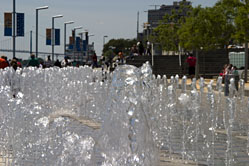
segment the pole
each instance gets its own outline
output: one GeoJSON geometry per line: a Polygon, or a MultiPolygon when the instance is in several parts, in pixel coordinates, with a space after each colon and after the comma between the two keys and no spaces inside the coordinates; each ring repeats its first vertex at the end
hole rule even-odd
{"type": "Polygon", "coordinates": [[[75,35],[74,34],[74,38],[73,41],[74,39],[73,48],[74,61],[76,61],[76,29],[73,30],[75,35]]]}
{"type": "Polygon", "coordinates": [[[137,41],[139,37],[139,12],[138,10],[137,17],[137,41]]]}
{"type": "Polygon", "coordinates": [[[17,1],[13,0],[13,58],[17,57],[16,56],[15,54],[16,52],[16,2],[17,1]]]}
{"type": "Polygon", "coordinates": [[[66,54],[66,23],[64,23],[64,57],[66,54]]]}
{"type": "Polygon", "coordinates": [[[38,9],[36,9],[36,58],[38,58],[38,9]]]}
{"type": "Polygon", "coordinates": [[[30,56],[32,53],[32,29],[30,32],[30,56]]]}
{"type": "Polygon", "coordinates": [[[103,48],[104,50],[105,40],[105,35],[103,38],[103,48]]]}
{"type": "Polygon", "coordinates": [[[199,52],[198,51],[200,50],[196,49],[196,61],[195,74],[195,78],[198,79],[199,73],[199,52]]]}
{"type": "Polygon", "coordinates": [[[147,24],[147,42],[149,39],[149,26],[147,24]]]}
{"type": "Polygon", "coordinates": [[[66,55],[66,40],[67,36],[65,35],[67,35],[67,31],[66,28],[67,24],[73,24],[74,22],[75,21],[70,21],[68,22],[64,22],[64,55],[66,55]]]}
{"type": "Polygon", "coordinates": [[[51,29],[52,37],[52,44],[51,42],[52,46],[52,60],[54,63],[54,36],[55,38],[54,33],[54,16],[52,19],[52,31],[51,29]]]}
{"type": "Polygon", "coordinates": [[[89,39],[88,32],[85,33],[86,46],[86,50],[87,62],[89,59],[89,39]]]}
{"type": "Polygon", "coordinates": [[[152,42],[152,69],[154,66],[154,44],[152,42]]]}
{"type": "Polygon", "coordinates": [[[245,72],[244,78],[244,82],[247,83],[248,69],[248,42],[246,42],[245,45],[245,69],[244,74],[245,72]]]}

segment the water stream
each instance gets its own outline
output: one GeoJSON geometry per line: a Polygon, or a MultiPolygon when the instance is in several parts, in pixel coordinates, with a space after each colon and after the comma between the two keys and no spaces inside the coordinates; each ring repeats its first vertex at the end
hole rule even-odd
{"type": "Polygon", "coordinates": [[[101,70],[93,70],[88,67],[51,68],[47,69],[26,68],[15,71],[10,68],[0,71],[0,158],[0,162],[3,166],[12,165],[34,165],[39,166],[50,165],[61,166],[65,165],[70,166],[158,166],[163,163],[171,162],[177,165],[200,165],[239,166],[249,164],[249,129],[248,120],[249,115],[248,106],[249,100],[245,97],[243,80],[241,80],[238,92],[235,87],[233,78],[231,82],[228,97],[223,97],[222,78],[218,78],[215,91],[213,87],[213,82],[206,83],[203,77],[199,80],[193,79],[191,84],[187,81],[187,77],[171,76],[169,80],[164,76],[154,76],[149,63],[145,63],[141,68],[127,65],[118,65],[113,73],[106,72],[103,74],[101,70]]]}

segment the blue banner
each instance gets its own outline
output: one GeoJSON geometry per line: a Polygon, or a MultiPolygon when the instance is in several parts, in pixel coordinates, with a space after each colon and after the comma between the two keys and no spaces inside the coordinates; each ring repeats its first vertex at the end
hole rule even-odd
{"type": "Polygon", "coordinates": [[[76,49],[77,51],[81,51],[81,44],[80,46],[81,38],[80,37],[76,37],[76,49]]]}
{"type": "Polygon", "coordinates": [[[52,37],[51,39],[52,33],[51,35],[52,31],[51,29],[46,29],[46,45],[52,45],[52,37]]]}
{"type": "Polygon", "coordinates": [[[24,35],[24,13],[17,13],[17,31],[16,35],[19,36],[23,37],[24,35]]]}
{"type": "Polygon", "coordinates": [[[12,36],[12,13],[4,13],[4,36],[12,36]]]}
{"type": "Polygon", "coordinates": [[[60,45],[60,29],[55,29],[55,45],[58,45],[56,46],[60,45]]]}
{"type": "Polygon", "coordinates": [[[69,38],[69,44],[68,48],[69,50],[73,50],[73,41],[74,43],[73,38],[71,35],[69,38]]]}
{"type": "Polygon", "coordinates": [[[69,45],[68,48],[69,50],[73,50],[73,45],[69,45]]]}

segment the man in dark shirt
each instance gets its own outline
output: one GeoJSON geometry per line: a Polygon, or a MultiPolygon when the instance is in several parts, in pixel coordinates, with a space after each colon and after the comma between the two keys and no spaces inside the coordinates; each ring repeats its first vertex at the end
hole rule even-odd
{"type": "Polygon", "coordinates": [[[39,63],[38,59],[36,59],[34,54],[33,53],[30,57],[29,61],[27,65],[27,67],[31,67],[29,66],[34,67],[39,67],[39,63]]]}

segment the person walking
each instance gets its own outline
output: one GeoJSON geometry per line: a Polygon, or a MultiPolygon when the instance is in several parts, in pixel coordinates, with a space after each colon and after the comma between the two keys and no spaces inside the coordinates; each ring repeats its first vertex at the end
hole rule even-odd
{"type": "Polygon", "coordinates": [[[239,74],[238,70],[236,66],[233,66],[232,70],[232,74],[234,78],[235,82],[235,87],[238,92],[238,87],[239,81],[240,77],[239,79],[239,74]]]}
{"type": "Polygon", "coordinates": [[[142,41],[138,42],[137,46],[138,44],[138,51],[140,56],[144,55],[144,47],[142,41]]]}
{"type": "Polygon", "coordinates": [[[146,43],[146,55],[151,56],[152,55],[151,52],[151,44],[148,40],[146,43]]]}
{"type": "Polygon", "coordinates": [[[186,61],[188,63],[189,67],[189,75],[191,79],[194,78],[195,73],[196,59],[193,55],[194,54],[190,53],[186,61]]]}
{"type": "Polygon", "coordinates": [[[92,68],[97,68],[97,56],[95,52],[92,56],[92,68]]]}
{"type": "Polygon", "coordinates": [[[233,65],[232,64],[228,64],[230,65],[227,65],[225,72],[225,81],[224,79],[225,83],[225,96],[228,96],[229,94],[229,89],[230,79],[231,79],[233,75],[232,76],[233,72],[232,74],[233,70],[232,72],[233,65]]]}

